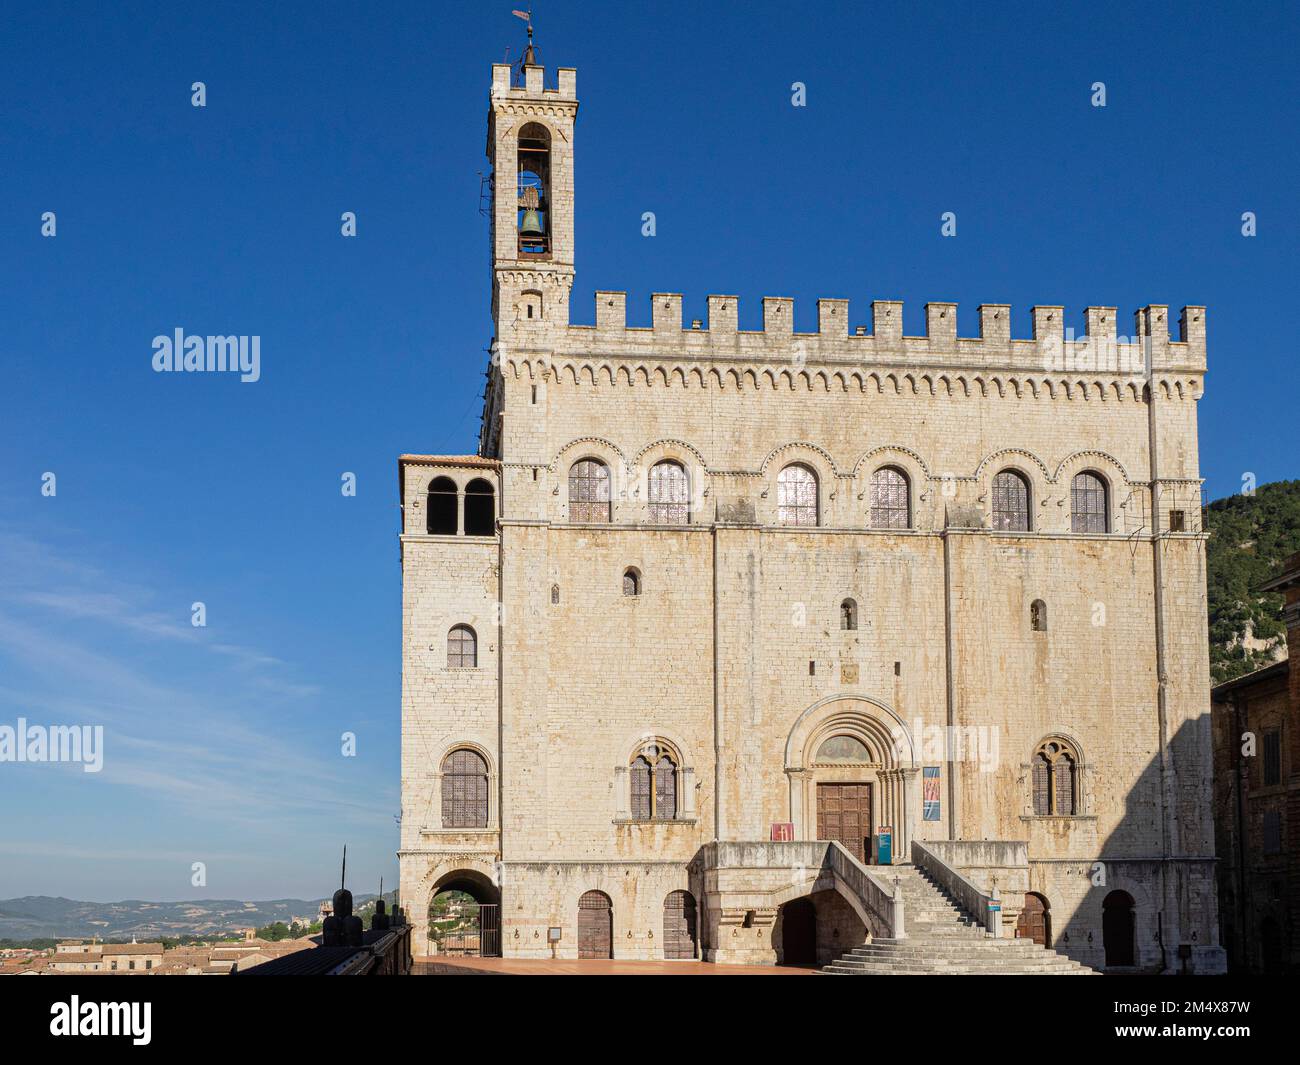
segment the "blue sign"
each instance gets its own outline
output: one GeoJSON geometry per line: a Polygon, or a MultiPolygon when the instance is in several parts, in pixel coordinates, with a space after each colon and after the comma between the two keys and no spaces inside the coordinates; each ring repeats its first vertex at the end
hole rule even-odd
{"type": "Polygon", "coordinates": [[[892,826],[879,826],[875,841],[876,864],[887,865],[892,863],[892,826]]]}

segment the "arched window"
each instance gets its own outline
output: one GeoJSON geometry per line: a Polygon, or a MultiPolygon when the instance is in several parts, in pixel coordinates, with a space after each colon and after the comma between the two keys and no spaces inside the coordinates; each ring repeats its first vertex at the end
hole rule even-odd
{"type": "Polygon", "coordinates": [[[488,824],[488,774],[486,760],[474,750],[459,749],[450,753],[442,762],[442,827],[447,828],[486,828],[488,824]]]}
{"type": "Polygon", "coordinates": [[[1035,753],[1032,762],[1033,811],[1038,816],[1072,816],[1078,812],[1078,759],[1076,753],[1062,740],[1052,739],[1043,742],[1035,753]]]}
{"type": "Polygon", "coordinates": [[[1029,509],[1029,485],[1022,475],[1012,470],[1002,470],[994,477],[993,484],[992,528],[996,531],[1026,531],[1030,530],[1029,509]]]}
{"type": "Polygon", "coordinates": [[[661,755],[655,766],[654,775],[655,783],[653,817],[657,820],[671,820],[677,817],[677,773],[676,766],[669,755],[661,755]]]}
{"type": "Polygon", "coordinates": [[[886,466],[873,472],[870,488],[870,523],[872,528],[883,529],[910,529],[910,501],[909,482],[905,473],[898,468],[886,466]]]}
{"type": "Polygon", "coordinates": [[[1106,483],[1096,472],[1084,471],[1074,476],[1071,487],[1071,501],[1072,533],[1107,533],[1109,529],[1108,496],[1106,483]]]}
{"type": "Polygon", "coordinates": [[[840,629],[849,631],[856,630],[858,626],[858,609],[855,600],[847,597],[840,605],[840,629]]]}
{"type": "Polygon", "coordinates": [[[1045,602],[1040,599],[1036,599],[1031,603],[1030,610],[1031,631],[1042,632],[1047,630],[1047,610],[1045,602]]]}
{"type": "Polygon", "coordinates": [[[678,768],[672,756],[652,745],[644,749],[631,763],[630,770],[631,819],[640,821],[655,820],[671,820],[677,817],[677,788],[678,768]]]}
{"type": "Polygon", "coordinates": [[[475,631],[467,625],[456,625],[449,631],[447,645],[447,668],[473,668],[477,666],[477,643],[475,631]]]}
{"type": "Polygon", "coordinates": [[[529,122],[521,128],[518,139],[517,208],[518,250],[525,255],[544,255],[550,251],[551,161],[550,155],[551,141],[549,130],[539,123],[529,122]]]}
{"type": "Polygon", "coordinates": [[[639,756],[632,762],[630,771],[631,797],[631,816],[633,820],[650,820],[652,815],[652,788],[653,772],[651,764],[645,756],[639,756]]]}
{"type": "Polygon", "coordinates": [[[785,526],[816,526],[818,522],[818,483],[816,475],[812,469],[802,464],[792,464],[782,469],[778,476],[778,523],[785,526]]]}
{"type": "Polygon", "coordinates": [[[465,536],[495,536],[495,508],[493,484],[482,478],[471,481],[466,487],[464,508],[465,526],[465,536]]]}
{"type": "Polygon", "coordinates": [[[610,491],[610,474],[607,466],[595,459],[584,459],[571,466],[569,477],[569,521],[574,522],[594,522],[607,523],[611,520],[610,491]]]}
{"type": "Polygon", "coordinates": [[[652,467],[649,474],[648,495],[649,521],[654,524],[682,525],[689,523],[689,485],[685,467],[674,461],[661,461],[652,467]]]}
{"type": "Polygon", "coordinates": [[[441,476],[434,479],[429,486],[426,505],[426,532],[431,535],[456,535],[458,531],[457,506],[457,486],[450,477],[441,476]]]}
{"type": "Polygon", "coordinates": [[[623,596],[639,596],[641,587],[639,574],[634,568],[630,568],[623,574],[623,596]]]}

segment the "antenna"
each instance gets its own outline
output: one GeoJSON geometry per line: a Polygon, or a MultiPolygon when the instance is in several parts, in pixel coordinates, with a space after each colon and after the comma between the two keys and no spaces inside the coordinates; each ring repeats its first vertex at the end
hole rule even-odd
{"type": "Polygon", "coordinates": [[[342,870],[341,883],[341,889],[343,889],[345,885],[346,875],[346,843],[343,848],[342,870]]]}

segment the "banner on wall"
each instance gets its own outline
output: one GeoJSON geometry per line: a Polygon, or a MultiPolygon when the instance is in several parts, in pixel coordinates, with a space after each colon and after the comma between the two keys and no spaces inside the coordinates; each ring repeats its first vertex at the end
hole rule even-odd
{"type": "Polygon", "coordinates": [[[940,821],[940,767],[936,766],[923,767],[923,821],[940,821]]]}

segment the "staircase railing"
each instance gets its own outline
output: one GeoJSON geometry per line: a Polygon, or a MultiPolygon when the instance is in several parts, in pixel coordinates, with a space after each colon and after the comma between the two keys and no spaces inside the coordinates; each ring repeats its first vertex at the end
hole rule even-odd
{"type": "Polygon", "coordinates": [[[904,904],[900,884],[889,885],[879,876],[871,872],[837,841],[831,841],[826,853],[826,862],[834,873],[856,894],[865,907],[877,916],[885,927],[890,938],[900,940],[905,938],[904,904]]]}
{"type": "Polygon", "coordinates": [[[911,844],[911,853],[913,865],[927,873],[972,917],[983,924],[987,934],[995,939],[1001,936],[1001,904],[994,887],[993,893],[986,893],[955,869],[948,865],[933,851],[919,841],[913,840],[911,844]]]}
{"type": "Polygon", "coordinates": [[[811,873],[814,880],[829,876],[838,878],[866,911],[874,915],[886,936],[896,939],[905,938],[904,904],[900,885],[888,883],[883,875],[872,872],[836,841],[713,841],[703,846],[693,860],[692,867],[698,875],[726,869],[777,870],[801,869],[811,873]]]}

